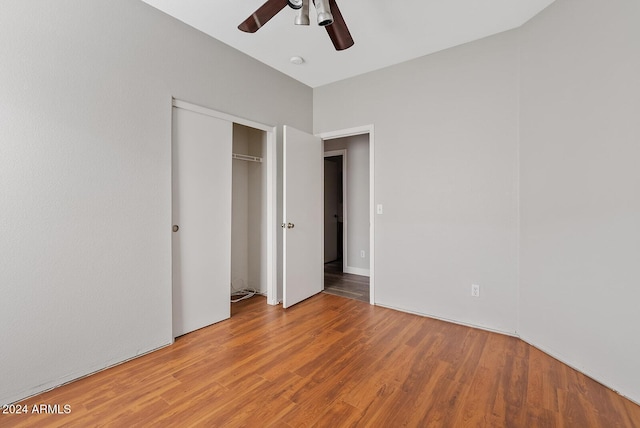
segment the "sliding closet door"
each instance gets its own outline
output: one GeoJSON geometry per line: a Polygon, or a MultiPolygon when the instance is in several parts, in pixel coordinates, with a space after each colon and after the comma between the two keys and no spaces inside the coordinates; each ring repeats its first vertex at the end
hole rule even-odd
{"type": "Polygon", "coordinates": [[[172,253],[173,261],[173,335],[176,337],[230,317],[230,259],[231,233],[232,123],[227,121],[181,108],[173,107],[172,159],[173,227],[172,253]]]}

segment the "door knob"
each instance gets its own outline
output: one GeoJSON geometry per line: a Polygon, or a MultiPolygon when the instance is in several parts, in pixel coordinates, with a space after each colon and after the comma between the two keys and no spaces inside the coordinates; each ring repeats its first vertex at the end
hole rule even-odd
{"type": "Polygon", "coordinates": [[[173,225],[172,230],[174,231],[172,232],[177,232],[179,230],[179,226],[177,225],[173,225]]]}
{"type": "Polygon", "coordinates": [[[291,229],[295,227],[296,226],[292,223],[288,223],[287,226],[288,229],[291,229]]]}

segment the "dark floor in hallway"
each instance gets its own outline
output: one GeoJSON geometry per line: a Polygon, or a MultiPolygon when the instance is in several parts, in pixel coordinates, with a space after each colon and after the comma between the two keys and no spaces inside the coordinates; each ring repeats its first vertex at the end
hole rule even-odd
{"type": "Polygon", "coordinates": [[[341,259],[324,265],[324,292],[330,294],[354,299],[366,302],[370,302],[369,285],[369,277],[359,275],[344,273],[341,259]]]}

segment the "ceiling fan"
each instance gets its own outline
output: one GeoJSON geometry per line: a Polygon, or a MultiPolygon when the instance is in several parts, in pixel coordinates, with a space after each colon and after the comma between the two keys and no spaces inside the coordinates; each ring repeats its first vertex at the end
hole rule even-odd
{"type": "Polygon", "coordinates": [[[309,25],[309,1],[313,1],[316,8],[318,25],[324,26],[336,50],[344,50],[352,46],[354,42],[335,0],[268,0],[237,27],[242,31],[250,33],[254,33],[264,25],[287,5],[298,11],[294,23],[297,25],[309,25]]]}

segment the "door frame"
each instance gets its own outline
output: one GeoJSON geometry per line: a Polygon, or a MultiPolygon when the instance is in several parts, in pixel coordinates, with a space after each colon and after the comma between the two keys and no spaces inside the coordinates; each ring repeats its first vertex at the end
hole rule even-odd
{"type": "Polygon", "coordinates": [[[369,219],[370,223],[369,238],[369,253],[370,287],[370,304],[375,305],[375,217],[376,213],[375,206],[375,154],[374,124],[350,128],[323,132],[315,134],[324,141],[333,139],[365,134],[369,134],[369,219]]]}
{"type": "MultiPolygon", "coordinates": [[[[342,192],[343,206],[342,210],[343,224],[343,247],[342,251],[343,271],[345,266],[348,266],[347,261],[347,232],[348,226],[347,215],[348,211],[347,190],[347,182],[346,178],[347,174],[347,149],[339,149],[341,150],[324,151],[324,158],[331,157],[342,156],[342,192]]],[[[323,143],[324,145],[324,138],[323,143]]]]}
{"type": "Polygon", "coordinates": [[[276,197],[277,193],[277,171],[276,167],[277,153],[276,149],[277,133],[277,127],[264,124],[240,117],[177,99],[172,97],[172,106],[192,111],[198,113],[257,129],[265,132],[267,138],[266,156],[263,156],[263,164],[266,169],[266,186],[267,194],[265,202],[266,210],[267,237],[265,247],[267,263],[266,267],[267,273],[267,304],[278,305],[277,290],[277,211],[276,197]]]}

